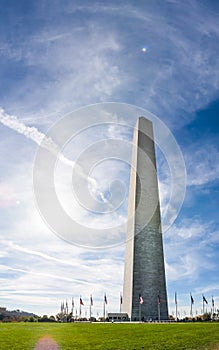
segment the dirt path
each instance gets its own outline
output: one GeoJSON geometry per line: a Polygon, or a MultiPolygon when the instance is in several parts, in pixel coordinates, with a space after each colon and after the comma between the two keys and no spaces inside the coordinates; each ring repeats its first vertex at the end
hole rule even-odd
{"type": "Polygon", "coordinates": [[[49,336],[45,336],[41,338],[36,345],[35,350],[59,350],[58,344],[50,337],[49,336]]]}

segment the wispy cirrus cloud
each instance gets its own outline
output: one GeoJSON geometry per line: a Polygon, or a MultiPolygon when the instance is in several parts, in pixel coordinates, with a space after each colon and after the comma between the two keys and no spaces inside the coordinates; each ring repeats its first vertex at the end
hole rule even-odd
{"type": "Polygon", "coordinates": [[[195,148],[193,144],[193,151],[187,152],[185,158],[187,166],[188,171],[187,186],[201,186],[212,182],[218,179],[219,169],[219,152],[215,145],[211,144],[205,144],[204,149],[196,146],[195,148]]]}
{"type": "Polygon", "coordinates": [[[7,259],[10,259],[10,266],[5,265],[3,260],[0,268],[2,275],[1,283],[2,287],[0,294],[6,302],[10,294],[11,304],[21,307],[23,300],[17,297],[25,294],[26,300],[29,304],[29,310],[34,309],[37,304],[38,312],[46,313],[43,300],[46,295],[51,298],[48,302],[50,310],[54,313],[58,312],[59,302],[64,298],[69,299],[74,296],[76,305],[81,293],[85,302],[92,293],[95,301],[95,312],[102,311],[103,286],[107,293],[109,300],[109,308],[116,308],[117,302],[115,292],[116,289],[118,296],[121,289],[121,283],[123,268],[123,257],[119,258],[115,256],[115,251],[109,251],[107,258],[103,252],[96,255],[81,250],[66,244],[55,237],[52,239],[48,237],[44,239],[49,243],[42,245],[39,237],[39,246],[35,237],[34,239],[37,250],[33,250],[30,241],[25,241],[22,236],[20,244],[5,239],[1,240],[1,245],[7,253],[7,259]],[[116,279],[117,287],[113,287],[116,279]],[[69,262],[64,258],[69,256],[69,262]],[[37,290],[37,298],[35,294],[37,290]],[[19,266],[26,266],[22,268],[19,266]]]}
{"type": "Polygon", "coordinates": [[[205,222],[199,218],[189,219],[185,218],[176,224],[174,224],[164,236],[167,264],[167,271],[168,279],[171,281],[177,280],[178,281],[187,279],[188,283],[192,285],[192,280],[197,280],[203,271],[210,273],[216,266],[212,258],[216,253],[213,248],[212,239],[213,238],[218,240],[217,230],[213,222],[205,222]],[[202,262],[203,256],[205,257],[203,264],[202,262]]]}
{"type": "MultiPolygon", "coordinates": [[[[186,112],[193,112],[205,106],[214,98],[219,84],[218,75],[214,73],[219,69],[216,57],[217,46],[215,44],[218,33],[217,23],[213,11],[207,11],[203,4],[193,3],[186,1],[182,9],[177,3],[161,3],[155,8],[148,3],[143,12],[141,6],[129,3],[125,6],[118,4],[103,4],[93,5],[65,4],[62,13],[57,13],[55,9],[50,9],[57,20],[52,21],[49,27],[45,25],[41,30],[34,31],[14,45],[7,49],[3,50],[3,57],[10,58],[15,65],[21,64],[28,69],[21,81],[14,81],[18,91],[22,84],[22,95],[15,90],[12,103],[8,104],[5,99],[5,106],[15,110],[20,114],[19,105],[26,106],[23,110],[23,116],[27,115],[27,110],[34,115],[37,122],[39,113],[47,118],[47,122],[64,113],[68,112],[73,108],[90,103],[103,101],[107,99],[132,103],[145,107],[175,126],[187,123],[193,117],[186,112]],[[85,26],[83,20],[79,21],[78,14],[89,13],[85,26]],[[170,19],[166,17],[167,10],[175,12],[175,16],[170,19]],[[141,49],[145,44],[148,49],[143,55],[141,49]],[[64,13],[69,15],[63,24],[64,13]],[[75,22],[73,26],[70,18],[74,18],[75,22]],[[121,20],[125,21],[125,26],[121,25],[121,20]],[[137,94],[132,93],[137,90],[137,94]]],[[[40,6],[36,6],[36,11],[43,15],[40,6]]]]}
{"type": "MultiPolygon", "coordinates": [[[[24,119],[28,113],[32,121],[39,122],[38,118],[39,114],[44,116],[48,120],[54,120],[57,115],[64,114],[79,106],[95,102],[100,102],[111,98],[115,89],[120,86],[120,74],[118,65],[112,60],[111,53],[115,53],[120,50],[118,41],[112,31],[107,33],[103,34],[93,24],[89,19],[86,27],[82,26],[77,27],[63,34],[63,28],[57,27],[56,23],[52,23],[50,28],[46,28],[26,37],[16,45],[11,45],[7,50],[3,50],[2,54],[5,59],[10,59],[15,67],[21,65],[26,67],[26,72],[20,81],[14,81],[14,102],[8,103],[6,98],[3,102],[4,106],[9,108],[14,111],[19,115],[22,112],[24,119]],[[20,87],[22,83],[22,93],[20,93],[20,87]],[[31,71],[34,66],[34,72],[31,71]]],[[[43,124],[46,120],[39,120],[43,124]]]]}

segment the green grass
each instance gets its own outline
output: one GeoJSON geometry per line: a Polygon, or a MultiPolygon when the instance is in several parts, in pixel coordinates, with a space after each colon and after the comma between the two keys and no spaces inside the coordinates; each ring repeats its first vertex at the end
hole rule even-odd
{"type": "Polygon", "coordinates": [[[182,350],[209,349],[219,349],[219,323],[173,324],[121,324],[117,323],[97,324],[65,324],[33,323],[0,323],[0,350],[32,350],[41,337],[47,335],[51,336],[59,345],[60,350],[84,349],[119,350],[137,350],[141,349],[153,350],[178,349],[182,350]]]}

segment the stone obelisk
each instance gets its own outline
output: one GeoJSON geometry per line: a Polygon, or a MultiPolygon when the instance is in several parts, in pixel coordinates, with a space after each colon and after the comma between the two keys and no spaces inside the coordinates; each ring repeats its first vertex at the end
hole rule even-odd
{"type": "Polygon", "coordinates": [[[127,229],[123,297],[122,311],[127,313],[132,320],[168,320],[168,312],[166,286],[162,236],[157,174],[156,171],[156,162],[152,122],[141,116],[137,122],[134,132],[133,143],[132,166],[131,170],[127,229]]]}

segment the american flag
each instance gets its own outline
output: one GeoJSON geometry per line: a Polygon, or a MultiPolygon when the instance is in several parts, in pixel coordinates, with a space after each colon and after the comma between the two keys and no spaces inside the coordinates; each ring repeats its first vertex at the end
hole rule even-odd
{"type": "Polygon", "coordinates": [[[212,306],[214,309],[214,300],[212,295],[212,306]]]}
{"type": "Polygon", "coordinates": [[[158,305],[160,305],[160,297],[158,293],[158,300],[157,298],[158,302],[158,305]]]}
{"type": "Polygon", "coordinates": [[[207,305],[208,303],[208,302],[203,294],[203,300],[207,305]]]}
{"type": "Polygon", "coordinates": [[[143,299],[140,293],[139,296],[139,303],[142,304],[143,304],[143,299]]]}

